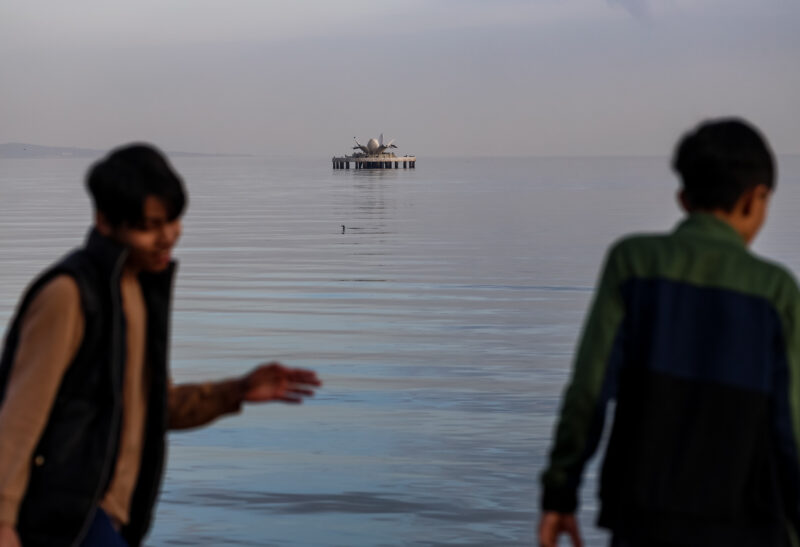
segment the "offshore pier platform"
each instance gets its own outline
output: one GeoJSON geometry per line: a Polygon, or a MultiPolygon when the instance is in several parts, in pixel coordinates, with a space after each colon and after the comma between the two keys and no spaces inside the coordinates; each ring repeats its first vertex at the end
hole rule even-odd
{"type": "Polygon", "coordinates": [[[354,138],[356,145],[352,150],[360,150],[350,155],[332,158],[333,169],[349,169],[352,162],[355,169],[399,169],[401,162],[403,168],[415,168],[416,161],[416,157],[407,155],[403,156],[398,156],[392,152],[385,152],[389,149],[398,148],[394,144],[394,138],[384,145],[383,138],[383,134],[381,134],[379,139],[371,138],[366,145],[361,145],[355,137],[354,138]]]}

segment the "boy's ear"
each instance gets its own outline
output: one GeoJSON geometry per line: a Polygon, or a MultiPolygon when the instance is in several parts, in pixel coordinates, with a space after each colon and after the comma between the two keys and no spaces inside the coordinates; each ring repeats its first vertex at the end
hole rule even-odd
{"type": "Polygon", "coordinates": [[[95,211],[95,224],[96,228],[100,234],[106,237],[110,237],[113,233],[113,229],[111,225],[107,220],[104,214],[99,211],[95,211]]]}
{"type": "Polygon", "coordinates": [[[677,199],[681,207],[684,211],[688,213],[691,209],[691,205],[687,197],[684,189],[680,189],[677,194],[677,199]]]}
{"type": "Polygon", "coordinates": [[[753,210],[755,197],[755,188],[749,188],[742,194],[736,204],[734,209],[738,211],[741,215],[746,217],[750,215],[753,210]]]}
{"type": "Polygon", "coordinates": [[[761,184],[747,189],[741,196],[735,207],[744,216],[748,216],[754,212],[756,208],[762,205],[762,201],[765,202],[769,194],[769,188],[765,185],[761,184]]]}

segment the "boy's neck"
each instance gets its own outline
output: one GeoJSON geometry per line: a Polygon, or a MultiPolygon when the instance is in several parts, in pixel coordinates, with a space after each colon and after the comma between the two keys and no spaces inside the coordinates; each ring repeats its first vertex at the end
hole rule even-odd
{"type": "Polygon", "coordinates": [[[760,230],[766,218],[769,199],[771,192],[771,188],[765,184],[759,184],[744,191],[730,209],[719,208],[699,209],[691,208],[691,201],[687,196],[685,190],[680,191],[678,197],[682,208],[689,213],[704,213],[712,215],[731,226],[747,245],[752,242],[760,230]]]}
{"type": "Polygon", "coordinates": [[[122,269],[121,276],[128,279],[131,278],[137,278],[139,273],[140,273],[140,269],[134,267],[126,263],[122,269]]]}
{"type": "Polygon", "coordinates": [[[708,214],[724,222],[733,228],[746,244],[750,244],[750,235],[749,226],[743,223],[739,217],[735,212],[727,212],[723,210],[713,210],[711,211],[695,211],[698,212],[708,214]]]}

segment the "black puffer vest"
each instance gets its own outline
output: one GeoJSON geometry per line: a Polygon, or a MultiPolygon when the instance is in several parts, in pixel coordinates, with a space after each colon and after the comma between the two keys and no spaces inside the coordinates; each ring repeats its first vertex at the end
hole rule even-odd
{"type": "MultiPolygon", "coordinates": [[[[19,341],[21,319],[37,292],[56,275],[71,275],[78,283],[85,325],[82,342],[60,385],[50,416],[32,457],[30,479],[19,512],[17,529],[24,547],[78,545],[84,536],[113,475],[117,454],[122,412],[122,389],[126,351],[126,329],[120,291],[120,277],[126,254],[124,249],[92,230],[85,247],[74,251],[34,281],[23,298],[7,334],[0,364],[0,405],[3,398],[19,341]]],[[[167,363],[169,312],[175,264],[171,264],[167,271],[156,274],[140,274],[140,280],[147,310],[146,359],[150,382],[141,466],[131,505],[130,523],[121,532],[132,547],[139,545],[148,530],[163,471],[167,417],[167,363]]]]}

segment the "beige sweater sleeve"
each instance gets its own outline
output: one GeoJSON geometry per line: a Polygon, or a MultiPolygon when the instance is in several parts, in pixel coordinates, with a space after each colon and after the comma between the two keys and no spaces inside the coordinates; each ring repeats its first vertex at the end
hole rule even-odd
{"type": "Polygon", "coordinates": [[[62,274],[47,283],[34,298],[22,319],[19,343],[3,401],[0,407],[0,523],[15,525],[20,503],[27,485],[33,452],[43,431],[64,374],[80,345],[83,333],[84,323],[78,287],[74,279],[62,274]]]}

